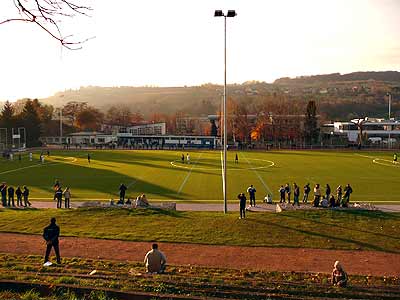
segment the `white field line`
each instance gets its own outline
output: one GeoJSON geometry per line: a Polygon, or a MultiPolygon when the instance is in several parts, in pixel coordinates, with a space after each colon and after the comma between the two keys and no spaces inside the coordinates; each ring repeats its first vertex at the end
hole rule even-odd
{"type": "Polygon", "coordinates": [[[358,154],[354,154],[358,156],[372,159],[372,163],[373,163],[384,166],[393,167],[398,167],[400,166],[399,162],[393,162],[393,161],[381,158],[374,157],[365,155],[358,154]],[[385,163],[380,162],[378,161],[382,161],[385,163]]]}
{"type": "MultiPolygon", "coordinates": [[[[253,171],[257,176],[263,185],[267,192],[269,192],[273,197],[273,192],[271,190],[259,174],[254,168],[253,171]]],[[[239,154],[244,157],[249,165],[250,165],[251,168],[252,166],[252,165],[245,155],[242,153],[239,154]]]]}
{"type": "Polygon", "coordinates": [[[177,194],[179,195],[181,192],[186,183],[192,172],[193,168],[197,163],[200,159],[203,154],[202,152],[198,157],[196,161],[196,162],[193,163],[191,168],[190,169],[188,173],[184,179],[179,189],[177,194]]]}
{"type": "Polygon", "coordinates": [[[393,167],[399,167],[398,162],[394,162],[386,159],[376,158],[374,160],[373,158],[373,163],[384,166],[393,167]],[[382,163],[377,161],[382,161],[387,163],[382,163]]]}
{"type": "Polygon", "coordinates": [[[4,174],[11,173],[26,169],[30,168],[39,167],[49,166],[57,164],[72,164],[76,162],[77,161],[77,157],[64,157],[65,160],[71,160],[69,161],[50,161],[43,163],[38,163],[34,165],[27,166],[14,169],[1,172],[0,171],[0,175],[4,174]]]}
{"type": "Polygon", "coordinates": [[[355,155],[354,153],[354,155],[366,158],[374,159],[376,157],[365,155],[364,155],[356,153],[355,155]]]}

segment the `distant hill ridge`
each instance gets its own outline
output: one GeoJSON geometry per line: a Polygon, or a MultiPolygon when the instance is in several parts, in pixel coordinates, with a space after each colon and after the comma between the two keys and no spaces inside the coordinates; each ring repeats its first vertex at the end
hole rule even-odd
{"type": "Polygon", "coordinates": [[[400,72],[396,71],[383,71],[375,72],[370,71],[366,72],[356,72],[345,74],[336,73],[320,75],[302,76],[294,78],[284,77],[285,78],[280,78],[274,81],[274,84],[280,85],[307,84],[311,85],[313,84],[333,82],[348,81],[362,81],[371,80],[391,82],[400,82],[400,72]]]}

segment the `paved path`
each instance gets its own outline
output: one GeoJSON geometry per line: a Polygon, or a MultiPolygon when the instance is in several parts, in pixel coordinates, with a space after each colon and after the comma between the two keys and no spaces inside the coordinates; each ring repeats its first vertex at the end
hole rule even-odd
{"type": "MultiPolygon", "coordinates": [[[[354,251],[288,248],[250,247],[165,243],[159,243],[159,247],[166,255],[169,264],[178,265],[191,265],[239,269],[278,271],[317,272],[330,273],[336,260],[341,261],[346,270],[350,274],[385,276],[400,276],[400,254],[369,251],[354,251]]],[[[147,242],[131,242],[116,240],[107,240],[71,237],[62,237],[60,241],[61,257],[80,257],[84,258],[142,262],[145,253],[149,250],[151,243],[147,242]]],[[[39,235],[0,233],[0,253],[28,254],[43,255],[45,248],[44,239],[39,235]]]]}
{"type": "MultiPolygon", "coordinates": [[[[205,203],[177,203],[175,208],[179,211],[223,211],[223,204],[205,203]]],[[[263,211],[276,212],[276,205],[260,203],[255,207],[250,208],[251,211],[263,211]]],[[[37,208],[56,208],[56,202],[52,201],[32,201],[32,207],[37,208]]],[[[385,212],[400,212],[400,205],[373,205],[378,209],[385,212]]],[[[228,204],[228,211],[239,211],[239,206],[236,204],[228,204]]],[[[71,205],[74,209],[79,206],[84,202],[72,202],[71,205]]]]}

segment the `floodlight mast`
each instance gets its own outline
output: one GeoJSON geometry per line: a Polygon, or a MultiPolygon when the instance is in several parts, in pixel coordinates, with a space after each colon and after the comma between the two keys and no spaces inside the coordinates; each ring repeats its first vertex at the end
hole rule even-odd
{"type": "Polygon", "coordinates": [[[226,79],[226,67],[227,63],[226,56],[227,51],[226,42],[226,17],[234,17],[237,15],[235,10],[228,10],[226,15],[220,10],[215,10],[214,17],[224,17],[224,84],[223,107],[223,141],[222,145],[223,149],[223,176],[222,180],[223,184],[223,189],[224,209],[224,213],[227,213],[227,177],[226,179],[227,169],[226,165],[227,163],[227,128],[226,105],[227,86],[226,79]]]}

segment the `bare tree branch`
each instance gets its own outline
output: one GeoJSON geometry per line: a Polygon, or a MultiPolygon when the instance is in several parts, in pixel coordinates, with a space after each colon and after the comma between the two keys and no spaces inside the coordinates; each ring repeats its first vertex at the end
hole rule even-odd
{"type": "Polygon", "coordinates": [[[59,25],[61,22],[59,18],[67,17],[71,18],[77,15],[81,15],[89,17],[89,13],[92,9],[91,7],[78,5],[70,0],[13,0],[14,4],[18,10],[19,14],[22,18],[12,18],[0,21],[0,25],[10,22],[18,21],[35,23],[37,25],[46,32],[53,38],[60,42],[63,47],[72,50],[77,50],[83,48],[80,46],[91,38],[78,41],[73,41],[73,35],[68,35],[64,36],[61,32],[59,25]]]}

